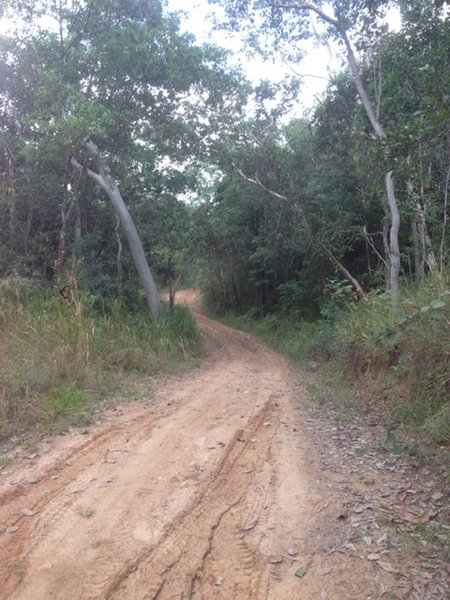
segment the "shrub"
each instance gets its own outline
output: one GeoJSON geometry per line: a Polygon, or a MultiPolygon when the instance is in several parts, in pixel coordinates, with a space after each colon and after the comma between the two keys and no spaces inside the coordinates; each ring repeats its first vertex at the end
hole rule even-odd
{"type": "MultiPolygon", "coordinates": [[[[359,379],[363,384],[370,377],[372,387],[380,391],[378,401],[372,392],[363,410],[370,408],[381,411],[390,425],[407,425],[423,432],[436,443],[448,443],[450,435],[449,417],[450,409],[450,281],[430,278],[421,285],[410,286],[403,290],[403,300],[398,310],[394,310],[388,294],[374,292],[358,302],[348,301],[348,295],[341,294],[333,307],[330,293],[322,318],[312,322],[285,318],[282,314],[272,315],[258,322],[240,318],[235,323],[253,331],[272,343],[284,354],[307,365],[311,360],[329,364],[332,374],[331,379],[337,382],[338,374],[346,374],[349,384],[359,379]]],[[[334,285],[333,298],[337,290],[342,291],[343,287],[334,285]]],[[[354,408],[361,405],[360,399],[355,397],[354,408]]]]}

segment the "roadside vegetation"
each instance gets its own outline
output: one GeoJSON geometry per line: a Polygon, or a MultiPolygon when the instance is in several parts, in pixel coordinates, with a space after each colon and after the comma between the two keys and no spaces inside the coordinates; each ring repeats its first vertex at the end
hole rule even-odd
{"type": "MultiPolygon", "coordinates": [[[[326,432],[314,439],[322,453],[345,467],[346,457],[362,458],[341,476],[352,482],[369,463],[380,512],[378,517],[366,488],[367,501],[347,520],[353,537],[330,552],[349,551],[366,518],[367,551],[393,576],[398,571],[384,559],[393,548],[409,563],[397,534],[403,531],[425,555],[430,568],[409,570],[412,597],[421,599],[439,564],[448,565],[448,495],[450,442],[450,0],[316,0],[274,3],[270,0],[209,0],[222,29],[238,34],[246,50],[288,65],[291,75],[280,81],[250,81],[225,49],[197,42],[182,14],[172,13],[164,0],[38,0],[3,0],[0,6],[0,438],[3,447],[21,444],[33,455],[37,453],[36,436],[92,424],[109,401],[130,396],[129,389],[151,393],[148,379],[199,364],[203,342],[188,308],[173,305],[175,291],[183,286],[200,288],[205,312],[259,335],[295,362],[315,402],[313,416],[326,432]],[[302,63],[305,41],[341,56],[340,69],[330,75],[326,89],[301,116],[298,106],[313,74],[302,63]],[[377,474],[399,468],[397,485],[383,493],[377,474]],[[373,515],[395,533],[384,535],[373,515]],[[400,458],[405,456],[411,468],[404,472],[400,458]],[[168,291],[169,303],[160,302],[163,289],[168,291]]],[[[13,451],[0,454],[0,472],[14,459],[13,451]]],[[[333,512],[333,523],[347,515],[333,512]]],[[[93,512],[83,509],[79,516],[89,518],[93,512]]],[[[18,562],[17,578],[25,573],[18,562]]]]}
{"type": "Polygon", "coordinates": [[[351,287],[346,285],[337,286],[326,296],[322,306],[322,316],[313,321],[299,320],[282,313],[270,315],[257,321],[253,316],[227,317],[227,321],[262,337],[284,354],[308,369],[319,373],[309,388],[318,403],[333,402],[343,417],[351,419],[353,414],[371,414],[384,424],[391,438],[399,434],[404,441],[416,439],[433,444],[450,444],[450,280],[429,279],[419,286],[413,284],[404,289],[401,305],[393,310],[389,295],[376,292],[357,302],[351,299],[351,287]]]}
{"type": "Polygon", "coordinates": [[[99,412],[101,400],[108,396],[114,397],[131,378],[160,375],[194,362],[201,354],[201,340],[192,316],[186,307],[176,306],[172,311],[164,304],[162,317],[155,323],[149,321],[145,306],[145,299],[141,298],[140,306],[132,312],[116,303],[103,312],[91,308],[88,295],[78,291],[69,302],[62,299],[57,288],[45,288],[28,280],[8,278],[0,283],[0,435],[6,435],[18,430],[37,427],[44,431],[60,430],[73,425],[89,425],[99,412]]]}

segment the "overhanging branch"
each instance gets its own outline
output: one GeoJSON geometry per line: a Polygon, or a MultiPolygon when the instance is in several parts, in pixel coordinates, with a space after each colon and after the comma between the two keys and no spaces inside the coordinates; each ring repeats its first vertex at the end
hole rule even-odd
{"type": "MultiPolygon", "coordinates": [[[[306,233],[310,242],[321,250],[328,258],[341,272],[344,276],[354,287],[361,298],[365,296],[365,293],[360,284],[356,279],[327,246],[318,240],[314,235],[308,220],[301,206],[296,201],[293,204],[295,210],[299,215],[304,227],[306,233]]],[[[285,195],[275,191],[263,184],[257,175],[251,177],[247,175],[234,163],[232,163],[233,166],[243,179],[259,187],[269,194],[292,205],[292,201],[285,195]]]]}
{"type": "Polygon", "coordinates": [[[279,8],[292,9],[300,11],[309,11],[313,12],[319,16],[319,17],[335,27],[339,27],[339,22],[335,19],[334,19],[312,4],[306,3],[287,2],[285,3],[270,3],[269,7],[270,6],[274,8],[279,8]]]}

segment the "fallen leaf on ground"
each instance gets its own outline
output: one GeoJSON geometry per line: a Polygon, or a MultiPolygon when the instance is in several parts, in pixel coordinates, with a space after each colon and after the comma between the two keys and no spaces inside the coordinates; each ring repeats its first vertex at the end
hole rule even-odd
{"type": "Polygon", "coordinates": [[[17,531],[18,529],[18,527],[16,526],[9,526],[11,527],[7,527],[5,531],[7,533],[13,533],[17,531]]]}
{"type": "Polygon", "coordinates": [[[380,557],[380,555],[375,553],[372,553],[367,555],[367,559],[371,561],[378,561],[380,557]]]}
{"type": "Polygon", "coordinates": [[[434,511],[430,510],[425,513],[421,515],[417,515],[408,510],[405,510],[400,513],[400,518],[405,521],[413,523],[425,523],[431,520],[436,514],[434,511]]]}
{"type": "Polygon", "coordinates": [[[397,497],[400,502],[404,502],[404,501],[406,497],[406,492],[407,491],[403,490],[402,491],[398,493],[397,497]]]}
{"type": "Polygon", "coordinates": [[[329,503],[329,502],[325,503],[319,503],[313,508],[314,512],[318,513],[322,511],[324,509],[328,507],[329,503]]]}
{"type": "Polygon", "coordinates": [[[377,564],[380,568],[389,573],[398,573],[398,570],[394,568],[391,564],[385,561],[377,561],[377,564]]]}
{"type": "Polygon", "coordinates": [[[301,567],[296,570],[295,575],[300,578],[302,578],[307,574],[307,570],[303,567],[301,567]]]}
{"type": "Polygon", "coordinates": [[[257,519],[251,522],[247,525],[244,527],[244,531],[249,531],[253,529],[256,525],[258,521],[257,519]]]}

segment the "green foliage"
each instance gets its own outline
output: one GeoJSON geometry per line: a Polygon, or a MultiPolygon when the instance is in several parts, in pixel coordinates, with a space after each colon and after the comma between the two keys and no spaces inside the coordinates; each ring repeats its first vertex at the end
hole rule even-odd
{"type": "MultiPolygon", "coordinates": [[[[0,38],[0,273],[10,277],[0,283],[0,325],[8,344],[0,389],[2,396],[1,420],[43,420],[42,398],[59,393],[61,403],[75,390],[100,389],[112,373],[153,372],[166,362],[197,354],[198,342],[193,322],[181,308],[163,316],[159,324],[150,326],[140,309],[143,304],[129,251],[102,191],[69,165],[73,154],[86,166],[93,166],[83,150],[88,135],[99,145],[135,221],[150,262],[162,285],[174,286],[184,277],[201,282],[207,306],[215,313],[237,312],[245,323],[276,342],[288,355],[305,361],[331,359],[356,376],[387,377],[389,412],[394,421],[422,426],[436,439],[445,439],[448,391],[449,301],[445,281],[450,246],[449,207],[449,97],[450,21],[443,18],[443,1],[398,1],[404,19],[400,31],[390,33],[379,19],[388,3],[384,0],[316,2],[314,6],[329,13],[320,34],[327,39],[350,29],[359,54],[362,81],[387,135],[378,142],[356,92],[354,77],[348,69],[336,74],[309,117],[281,124],[281,117],[297,98],[298,82],[262,83],[252,90],[236,70],[228,66],[226,52],[210,46],[196,47],[191,36],[180,33],[178,17],[166,14],[163,1],[142,0],[53,3],[45,0],[37,3],[8,2],[8,17],[15,7],[29,18],[15,33],[0,38]],[[404,298],[397,312],[392,310],[386,288],[389,217],[383,190],[385,169],[393,168],[401,218],[400,237],[404,298]],[[73,307],[62,304],[56,292],[45,299],[34,294],[29,278],[53,281],[58,260],[71,265],[82,290],[73,307]],[[30,23],[39,13],[61,25],[62,39],[43,24],[39,33],[30,23]],[[367,298],[356,303],[352,276],[362,285],[367,298]],[[195,195],[199,203],[194,207],[180,201],[195,195]]],[[[284,57],[299,58],[299,40],[311,37],[310,5],[275,6],[265,0],[211,0],[225,8],[231,28],[245,32],[252,47],[269,56],[281,49],[284,57]]]]}
{"type": "Polygon", "coordinates": [[[427,432],[436,443],[449,444],[450,442],[450,401],[441,406],[434,414],[427,418],[424,426],[427,432]]]}
{"type": "MultiPolygon", "coordinates": [[[[406,427],[420,433],[426,439],[435,443],[448,443],[450,434],[449,418],[450,392],[450,297],[449,280],[429,280],[420,286],[411,286],[405,290],[403,303],[398,311],[394,311],[388,295],[375,293],[358,302],[341,302],[340,294],[327,300],[329,306],[336,302],[334,310],[327,309],[326,316],[312,322],[289,318],[282,314],[271,315],[257,322],[251,314],[230,321],[237,326],[257,334],[276,346],[283,354],[299,362],[306,368],[320,369],[320,382],[314,386],[313,394],[321,403],[327,398],[334,398],[339,410],[350,415],[355,411],[375,411],[390,428],[406,427]],[[365,397],[351,387],[355,379],[360,382],[359,389],[370,380],[372,386],[369,397],[365,397]]],[[[340,287],[334,282],[330,287],[341,292],[340,287]]]]}
{"type": "Polygon", "coordinates": [[[114,232],[116,223],[102,190],[86,179],[85,173],[74,172],[70,160],[73,155],[86,166],[92,166],[84,151],[84,143],[89,137],[97,143],[118,183],[139,231],[145,239],[145,249],[163,279],[185,268],[191,248],[180,248],[190,228],[179,220],[171,235],[159,224],[173,220],[178,197],[196,186],[194,172],[210,152],[211,136],[217,136],[218,127],[234,127],[246,93],[237,70],[228,68],[224,52],[211,46],[196,47],[192,37],[181,33],[177,16],[166,14],[164,3],[157,0],[132,0],[125,2],[99,0],[94,3],[40,2],[38,7],[30,5],[31,14],[42,16],[38,30],[25,20],[20,28],[0,39],[0,95],[2,136],[0,142],[0,220],[7,225],[0,230],[0,275],[8,276],[16,272],[26,277],[40,276],[48,280],[61,274],[67,258],[81,255],[84,279],[96,296],[119,296],[133,277],[130,257],[125,244],[122,256],[117,257],[122,235],[114,232]],[[60,25],[61,36],[55,34],[55,25],[60,25]],[[156,212],[158,224],[150,220],[156,212]]]}
{"type": "Polygon", "coordinates": [[[450,362],[448,352],[450,345],[450,292],[441,281],[429,280],[426,284],[406,290],[402,304],[398,312],[392,312],[388,296],[375,295],[362,301],[349,312],[337,325],[335,336],[342,348],[346,363],[351,366],[351,372],[363,377],[383,377],[387,386],[392,422],[421,428],[437,442],[445,441],[450,391],[450,362]]]}

